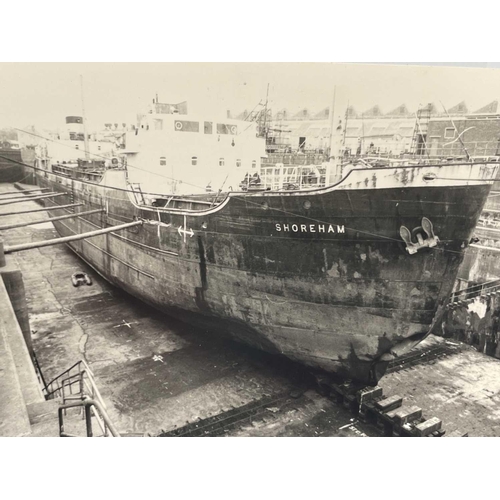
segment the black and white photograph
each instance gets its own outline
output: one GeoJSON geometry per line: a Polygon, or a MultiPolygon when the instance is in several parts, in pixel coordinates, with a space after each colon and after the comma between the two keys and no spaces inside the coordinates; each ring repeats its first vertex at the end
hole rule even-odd
{"type": "Polygon", "coordinates": [[[495,93],[500,86],[500,69],[383,65],[300,63],[241,63],[73,64],[2,64],[3,99],[0,204],[3,367],[1,435],[7,436],[458,436],[499,436],[498,390],[500,386],[499,297],[500,291],[500,110],[495,93]],[[31,85],[33,75],[56,74],[49,84],[31,85]],[[8,110],[14,96],[23,94],[23,107],[8,110]],[[372,82],[368,92],[361,76],[372,82]]]}
{"type": "MultiPolygon", "coordinates": [[[[432,474],[430,456],[450,465],[458,456],[481,452],[468,443],[495,443],[500,434],[500,62],[405,62],[405,57],[368,51],[375,32],[350,24],[335,32],[343,17],[333,17],[331,26],[303,31],[255,5],[247,17],[261,21],[258,27],[237,26],[237,12],[214,11],[216,39],[201,19],[211,6],[193,7],[194,25],[189,25],[188,8],[138,10],[138,30],[116,11],[112,24],[69,21],[66,13],[51,29],[24,30],[29,52],[7,57],[14,25],[0,65],[0,446],[5,460],[26,465],[29,459],[44,482],[60,463],[88,483],[78,494],[92,494],[91,470],[104,477],[141,475],[154,490],[132,495],[150,499],[157,487],[173,498],[255,498],[246,487],[231,488],[232,467],[261,490],[287,472],[290,483],[261,495],[264,499],[320,497],[318,486],[334,483],[331,471],[338,464],[347,465],[346,481],[353,485],[376,464],[397,461],[396,481],[405,476],[398,468],[418,466],[432,474]],[[320,479],[312,490],[303,485],[294,492],[293,481],[310,471],[320,479]],[[168,476],[178,485],[177,467],[191,477],[178,493],[168,489],[168,476]],[[352,56],[340,53],[359,38],[362,47],[352,56]],[[265,52],[248,48],[251,40],[261,41],[265,52]],[[317,56],[310,50],[315,43],[325,49],[317,56]],[[207,482],[193,479],[206,468],[207,482]],[[405,438],[458,438],[454,439],[401,440],[405,438]],[[59,438],[136,438],[63,440],[59,438]],[[202,488],[196,496],[190,486],[202,488]]],[[[406,58],[424,61],[429,50],[406,58]]]]}

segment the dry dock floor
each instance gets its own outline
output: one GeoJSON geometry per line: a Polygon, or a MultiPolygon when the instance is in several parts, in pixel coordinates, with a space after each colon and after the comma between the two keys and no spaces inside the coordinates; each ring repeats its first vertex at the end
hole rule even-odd
{"type": "MultiPolygon", "coordinates": [[[[64,244],[15,253],[11,257],[18,262],[24,276],[34,347],[45,378],[49,380],[82,358],[91,366],[113,422],[120,431],[156,435],[170,433],[189,424],[195,429],[198,421],[201,435],[211,432],[210,419],[220,415],[235,416],[224,420],[218,426],[218,435],[247,436],[377,436],[378,431],[354,419],[347,409],[319,395],[308,382],[303,368],[285,359],[260,352],[175,320],[147,306],[109,284],[83,262],[64,244]],[[93,279],[93,286],[72,287],[71,275],[77,271],[87,272],[93,279]]],[[[441,418],[445,431],[462,430],[473,436],[500,436],[500,361],[479,353],[473,347],[463,346],[458,351],[447,356],[386,375],[380,384],[388,396],[397,394],[410,403],[422,407],[425,416],[441,418]]],[[[55,238],[57,234],[49,221],[43,224],[3,231],[5,245],[55,238]]],[[[30,214],[0,217],[0,224],[48,218],[44,211],[30,214]]],[[[0,206],[0,213],[41,208],[34,201],[27,201],[19,204],[0,206]]],[[[432,337],[424,345],[446,343],[444,339],[432,337]]],[[[0,184],[0,192],[14,190],[13,184],[0,184]]]]}

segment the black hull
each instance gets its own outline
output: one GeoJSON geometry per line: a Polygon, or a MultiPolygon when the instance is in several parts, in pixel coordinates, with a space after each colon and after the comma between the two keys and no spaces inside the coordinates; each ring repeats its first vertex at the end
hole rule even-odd
{"type": "MultiPolygon", "coordinates": [[[[82,202],[81,211],[104,207],[107,213],[54,222],[59,233],[65,236],[123,223],[139,217],[147,222],[141,227],[71,243],[71,248],[110,282],[159,309],[196,324],[215,329],[260,349],[282,354],[313,367],[372,384],[383,374],[390,358],[424,339],[440,320],[466,248],[491,186],[487,183],[436,187],[408,182],[396,187],[353,186],[335,190],[327,189],[309,193],[268,193],[257,195],[233,194],[219,206],[203,211],[157,209],[138,206],[129,193],[70,179],[60,179],[49,173],[38,177],[40,186],[67,193],[67,197],[57,197],[57,204],[82,202]],[[411,256],[399,234],[401,226],[418,229],[424,216],[432,221],[439,242],[436,248],[423,248],[411,256]]],[[[101,183],[127,189],[122,172],[112,172],[101,183]]]]}

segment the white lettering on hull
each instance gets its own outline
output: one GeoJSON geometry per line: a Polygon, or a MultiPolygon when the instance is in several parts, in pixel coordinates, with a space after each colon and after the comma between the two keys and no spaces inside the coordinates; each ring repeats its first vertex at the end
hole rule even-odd
{"type": "Polygon", "coordinates": [[[277,232],[309,233],[324,233],[345,234],[345,225],[321,224],[287,224],[275,223],[275,228],[277,232]]]}

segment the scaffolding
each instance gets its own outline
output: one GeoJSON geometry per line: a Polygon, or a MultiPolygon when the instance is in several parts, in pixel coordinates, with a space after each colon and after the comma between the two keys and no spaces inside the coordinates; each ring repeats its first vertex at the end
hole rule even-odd
{"type": "Polygon", "coordinates": [[[416,116],[416,120],[410,150],[410,154],[420,156],[426,154],[428,154],[426,142],[428,127],[431,116],[431,112],[432,104],[428,104],[424,106],[419,106],[416,116]]]}

